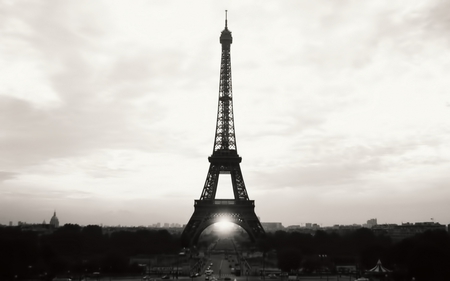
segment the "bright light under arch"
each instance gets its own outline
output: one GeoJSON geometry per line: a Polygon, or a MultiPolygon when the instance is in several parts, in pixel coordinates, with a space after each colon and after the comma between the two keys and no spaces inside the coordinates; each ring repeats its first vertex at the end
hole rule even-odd
{"type": "Polygon", "coordinates": [[[224,217],[225,218],[221,218],[218,222],[217,221],[214,225],[216,229],[222,232],[228,232],[234,227],[234,223],[231,222],[228,218],[224,217]]]}

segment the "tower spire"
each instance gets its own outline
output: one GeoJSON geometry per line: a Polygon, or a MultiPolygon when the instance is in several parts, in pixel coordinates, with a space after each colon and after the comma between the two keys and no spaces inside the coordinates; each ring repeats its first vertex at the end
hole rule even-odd
{"type": "Polygon", "coordinates": [[[225,29],[227,29],[227,10],[225,10],[225,29]]]}
{"type": "Polygon", "coordinates": [[[232,150],[236,153],[237,149],[236,144],[234,122],[233,112],[232,91],[231,66],[231,58],[230,47],[232,43],[232,36],[231,32],[227,27],[227,11],[226,9],[225,20],[225,29],[221,32],[220,41],[222,48],[219,89],[219,99],[215,138],[214,145],[214,152],[219,151],[232,150]]]}

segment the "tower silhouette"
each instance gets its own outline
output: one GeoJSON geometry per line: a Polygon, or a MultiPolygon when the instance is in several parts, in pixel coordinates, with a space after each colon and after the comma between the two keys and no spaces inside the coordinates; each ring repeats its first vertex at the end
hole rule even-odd
{"type": "Polygon", "coordinates": [[[181,238],[184,246],[189,246],[197,244],[199,238],[204,229],[215,223],[225,219],[238,225],[246,231],[252,241],[265,234],[264,230],[259,220],[254,211],[255,206],[254,201],[249,199],[240,167],[240,163],[242,159],[237,152],[234,122],[232,92],[231,65],[230,48],[232,41],[232,37],[231,33],[228,29],[226,15],[225,20],[225,29],[221,32],[220,41],[222,46],[219,90],[218,109],[213,151],[212,155],[208,158],[210,165],[204,186],[199,200],[195,200],[194,206],[195,210],[184,230],[181,238]],[[216,199],[216,193],[220,174],[231,174],[231,179],[234,199],[216,199]]]}

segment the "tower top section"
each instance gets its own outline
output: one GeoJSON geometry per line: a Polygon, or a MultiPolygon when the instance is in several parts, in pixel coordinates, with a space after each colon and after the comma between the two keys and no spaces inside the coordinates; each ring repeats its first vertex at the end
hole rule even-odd
{"type": "Polygon", "coordinates": [[[231,32],[232,31],[228,30],[227,19],[227,10],[225,10],[225,28],[221,33],[220,39],[220,43],[225,46],[230,46],[228,45],[232,44],[232,37],[231,32]]]}
{"type": "Polygon", "coordinates": [[[232,40],[231,32],[228,30],[227,21],[227,14],[225,14],[225,29],[221,32],[220,41],[222,48],[220,75],[218,110],[215,139],[214,144],[213,157],[225,154],[233,154],[235,159],[240,162],[240,157],[238,160],[237,153],[234,124],[233,110],[232,93],[231,64],[231,57],[230,53],[232,40]]]}

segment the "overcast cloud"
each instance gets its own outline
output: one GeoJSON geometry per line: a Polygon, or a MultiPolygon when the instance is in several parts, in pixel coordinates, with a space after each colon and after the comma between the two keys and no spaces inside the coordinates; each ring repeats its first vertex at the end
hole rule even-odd
{"type": "MultiPolygon", "coordinates": [[[[0,193],[0,224],[21,221],[39,223],[50,218],[55,209],[61,223],[119,225],[149,225],[159,222],[187,223],[193,211],[194,200],[199,198],[209,165],[207,157],[212,153],[219,83],[220,51],[219,36],[224,27],[224,10],[228,9],[228,25],[234,36],[231,48],[234,104],[238,152],[244,158],[241,166],[250,198],[256,201],[256,212],[263,222],[274,221],[287,225],[311,222],[324,225],[362,223],[376,217],[380,224],[436,220],[444,224],[449,224],[450,172],[450,34],[450,3],[443,1],[232,1],[16,1],[0,0],[0,193]]],[[[224,181],[217,194],[231,195],[224,181]]]]}

